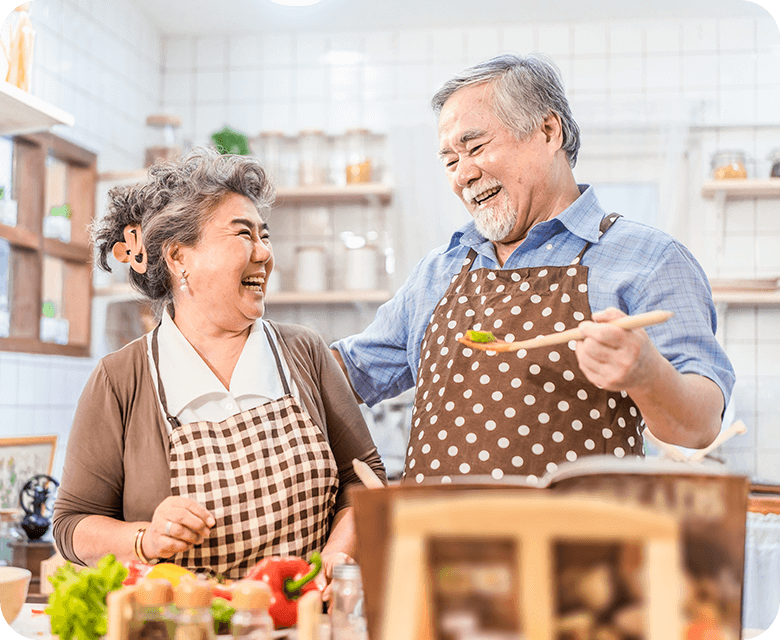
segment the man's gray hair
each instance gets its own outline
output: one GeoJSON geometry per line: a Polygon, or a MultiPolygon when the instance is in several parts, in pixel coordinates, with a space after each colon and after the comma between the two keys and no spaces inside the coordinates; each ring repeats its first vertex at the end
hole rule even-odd
{"type": "Polygon", "coordinates": [[[526,56],[504,54],[466,68],[444,84],[431,100],[432,109],[438,117],[446,101],[457,91],[463,87],[487,83],[492,83],[491,103],[496,117],[520,139],[528,137],[551,113],[557,115],[561,122],[563,142],[561,147],[566,153],[570,166],[575,167],[580,143],[580,130],[572,115],[563,87],[558,67],[549,57],[534,52],[526,56]]]}

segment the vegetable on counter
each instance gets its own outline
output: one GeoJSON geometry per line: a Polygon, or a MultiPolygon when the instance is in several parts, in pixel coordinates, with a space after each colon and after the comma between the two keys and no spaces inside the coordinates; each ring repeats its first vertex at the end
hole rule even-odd
{"type": "Polygon", "coordinates": [[[496,341],[496,339],[492,332],[488,332],[471,330],[466,330],[466,338],[471,341],[481,343],[487,343],[496,341]]]}
{"type": "Polygon", "coordinates": [[[313,580],[322,568],[322,562],[320,554],[316,551],[311,554],[309,564],[304,559],[290,556],[286,557],[274,556],[263,559],[248,572],[244,579],[261,580],[270,587],[272,594],[272,602],[269,608],[269,613],[277,629],[294,626],[297,621],[297,601],[303,594],[321,588],[313,580]]]}
{"type": "Polygon", "coordinates": [[[60,640],[96,640],[107,633],[107,610],[106,597],[108,593],[120,589],[129,571],[110,553],[99,561],[97,567],[85,567],[78,570],[69,562],[48,579],[55,590],[49,597],[45,612],[49,615],[52,634],[59,636],[60,640]]]}
{"type": "Polygon", "coordinates": [[[214,597],[211,606],[211,611],[214,623],[215,634],[220,635],[229,633],[229,624],[235,611],[228,600],[222,597],[214,597]]]}

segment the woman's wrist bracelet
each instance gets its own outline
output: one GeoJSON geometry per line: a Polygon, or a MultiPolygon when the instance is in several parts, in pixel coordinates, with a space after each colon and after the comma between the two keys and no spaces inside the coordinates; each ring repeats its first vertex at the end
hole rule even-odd
{"type": "Polygon", "coordinates": [[[142,546],[142,542],[144,535],[146,531],[146,528],[139,528],[135,535],[134,544],[134,548],[135,554],[141,563],[148,565],[154,564],[154,562],[146,557],[143,552],[142,546]]]}

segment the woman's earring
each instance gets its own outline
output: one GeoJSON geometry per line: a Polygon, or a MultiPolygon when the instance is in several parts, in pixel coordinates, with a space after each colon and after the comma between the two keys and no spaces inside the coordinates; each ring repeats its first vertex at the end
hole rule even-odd
{"type": "Polygon", "coordinates": [[[181,291],[186,291],[187,289],[187,278],[186,274],[185,269],[181,269],[180,288],[181,291]]]}

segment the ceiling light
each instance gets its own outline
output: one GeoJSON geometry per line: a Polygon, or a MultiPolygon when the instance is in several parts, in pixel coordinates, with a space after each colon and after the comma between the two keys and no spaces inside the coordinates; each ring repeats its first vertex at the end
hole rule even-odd
{"type": "Polygon", "coordinates": [[[276,4],[286,6],[310,6],[318,3],[321,0],[270,0],[276,4]]]}

